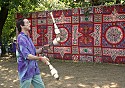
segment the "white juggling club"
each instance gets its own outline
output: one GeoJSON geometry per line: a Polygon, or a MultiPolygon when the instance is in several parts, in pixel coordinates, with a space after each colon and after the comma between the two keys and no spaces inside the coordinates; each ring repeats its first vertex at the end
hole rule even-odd
{"type": "Polygon", "coordinates": [[[50,14],[52,18],[54,25],[55,31],[54,29],[55,34],[60,34],[60,30],[59,29],[55,22],[55,20],[51,11],[50,14]]]}
{"type": "Polygon", "coordinates": [[[59,76],[57,70],[51,65],[49,61],[48,60],[46,64],[49,66],[49,67],[51,75],[57,80],[59,80],[59,76]]]}
{"type": "Polygon", "coordinates": [[[60,41],[60,38],[55,38],[52,43],[54,44],[52,45],[59,45],[59,42],[57,41],[60,41]]]}
{"type": "Polygon", "coordinates": [[[57,71],[48,61],[49,64],[50,72],[53,77],[58,80],[59,80],[59,76],[57,71]]]}
{"type": "Polygon", "coordinates": [[[59,45],[60,39],[60,37],[56,38],[51,42],[52,43],[48,45],[50,46],[59,45]]]}

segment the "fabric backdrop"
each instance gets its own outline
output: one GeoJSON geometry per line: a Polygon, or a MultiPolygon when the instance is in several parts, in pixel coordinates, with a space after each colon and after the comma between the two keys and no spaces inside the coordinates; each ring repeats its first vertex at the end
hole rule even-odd
{"type": "MultiPolygon", "coordinates": [[[[103,6],[84,8],[80,8],[61,10],[56,10],[52,11],[57,25],[58,26],[60,31],[61,31],[61,44],[56,46],[51,46],[51,50],[43,51],[49,56],[47,57],[66,60],[70,60],[88,62],[96,62],[121,63],[125,63],[125,6],[119,5],[115,5],[113,6],[103,6]]],[[[34,43],[36,47],[40,47],[44,45],[49,43],[49,45],[56,36],[54,32],[54,27],[52,19],[50,15],[50,11],[44,11],[42,12],[35,12],[31,13],[26,17],[30,20],[32,31],[31,29],[30,34],[34,43]]],[[[16,18],[18,19],[24,16],[18,13],[17,12],[16,18]]]]}

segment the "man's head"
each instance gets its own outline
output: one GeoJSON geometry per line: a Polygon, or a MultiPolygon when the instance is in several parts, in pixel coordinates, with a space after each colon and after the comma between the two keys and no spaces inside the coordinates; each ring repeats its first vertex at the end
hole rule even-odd
{"type": "Polygon", "coordinates": [[[26,19],[22,18],[18,20],[16,24],[16,26],[18,30],[18,32],[21,32],[23,30],[27,31],[30,30],[30,23],[28,19],[26,19]]]}

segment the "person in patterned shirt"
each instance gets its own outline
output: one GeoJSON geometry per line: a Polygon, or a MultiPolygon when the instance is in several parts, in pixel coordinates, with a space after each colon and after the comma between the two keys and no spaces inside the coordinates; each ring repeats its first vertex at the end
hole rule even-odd
{"type": "Polygon", "coordinates": [[[27,19],[22,18],[18,20],[16,24],[16,26],[18,30],[19,33],[17,37],[17,49],[18,55],[17,59],[18,67],[18,72],[20,83],[20,88],[30,88],[31,83],[34,87],[35,88],[45,88],[44,84],[41,77],[39,68],[37,62],[37,60],[39,60],[43,62],[44,63],[48,63],[46,62],[50,60],[46,57],[38,56],[36,54],[42,53],[42,48],[36,49],[31,39],[28,35],[30,33],[28,33],[30,29],[30,23],[28,19],[27,19]]]}

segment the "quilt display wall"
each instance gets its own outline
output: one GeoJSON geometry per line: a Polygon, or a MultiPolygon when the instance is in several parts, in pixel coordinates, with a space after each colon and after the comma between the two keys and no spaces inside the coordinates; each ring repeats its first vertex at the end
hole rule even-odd
{"type": "MultiPolygon", "coordinates": [[[[61,41],[60,45],[53,46],[52,45],[51,50],[43,51],[49,56],[47,57],[54,58],[64,60],[70,60],[88,62],[92,62],[113,63],[125,63],[125,6],[119,5],[115,5],[113,6],[103,6],[84,8],[80,8],[61,10],[56,10],[52,11],[55,21],[61,32],[61,41]]],[[[31,29],[32,27],[30,34],[33,41],[36,47],[40,47],[44,45],[49,43],[50,44],[56,36],[54,32],[54,25],[52,19],[50,15],[50,11],[44,11],[42,12],[34,12],[29,14],[27,18],[30,20],[31,24],[31,29]]],[[[16,19],[18,19],[23,16],[19,13],[16,15],[16,19]]]]}

